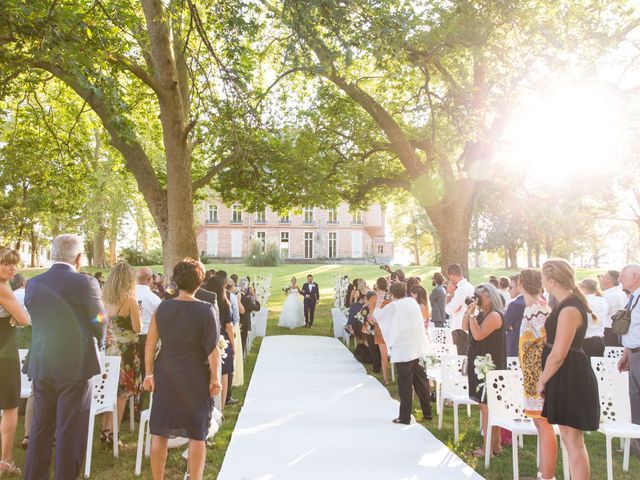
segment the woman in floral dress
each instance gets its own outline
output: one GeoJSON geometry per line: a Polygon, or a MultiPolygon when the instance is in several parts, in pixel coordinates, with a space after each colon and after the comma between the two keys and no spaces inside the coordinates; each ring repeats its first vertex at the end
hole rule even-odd
{"type": "MultiPolygon", "coordinates": [[[[121,423],[127,401],[131,395],[138,395],[141,389],[141,361],[137,352],[138,334],[141,330],[140,311],[135,295],[136,282],[135,269],[125,262],[119,262],[108,277],[103,290],[103,298],[109,319],[106,342],[106,355],[121,357],[118,393],[118,424],[121,423]]],[[[105,413],[103,417],[103,427],[101,439],[109,445],[113,442],[112,422],[110,413],[105,413]]]]}
{"type": "Polygon", "coordinates": [[[541,414],[544,402],[544,398],[537,393],[537,385],[542,369],[542,352],[546,341],[545,322],[551,310],[542,296],[541,273],[535,270],[527,269],[521,272],[519,278],[526,305],[521,325],[519,344],[519,356],[524,386],[524,413],[532,419],[538,431],[540,442],[540,471],[537,478],[550,479],[554,477],[557,458],[557,451],[556,436],[553,428],[541,414]]]}

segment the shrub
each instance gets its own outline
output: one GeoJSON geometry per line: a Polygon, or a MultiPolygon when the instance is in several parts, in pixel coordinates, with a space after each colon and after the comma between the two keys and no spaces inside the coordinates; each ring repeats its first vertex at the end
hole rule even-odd
{"type": "Polygon", "coordinates": [[[261,240],[254,239],[249,243],[248,253],[245,258],[245,264],[253,266],[276,266],[280,264],[280,256],[278,244],[272,241],[268,241],[264,249],[261,240]]]}
{"type": "Polygon", "coordinates": [[[120,252],[120,258],[124,260],[131,265],[136,266],[163,265],[162,249],[155,249],[151,250],[146,253],[133,247],[125,247],[120,252]]]}

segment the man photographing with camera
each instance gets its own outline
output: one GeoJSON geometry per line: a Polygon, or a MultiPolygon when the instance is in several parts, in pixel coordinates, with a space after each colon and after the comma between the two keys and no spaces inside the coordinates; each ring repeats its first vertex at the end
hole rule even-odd
{"type": "Polygon", "coordinates": [[[450,281],[447,287],[447,298],[445,310],[449,317],[449,326],[451,330],[452,339],[457,348],[458,354],[462,355],[466,354],[469,342],[468,332],[463,329],[463,319],[466,309],[465,300],[474,296],[474,286],[463,276],[462,267],[458,264],[451,264],[447,270],[447,275],[450,281]]]}

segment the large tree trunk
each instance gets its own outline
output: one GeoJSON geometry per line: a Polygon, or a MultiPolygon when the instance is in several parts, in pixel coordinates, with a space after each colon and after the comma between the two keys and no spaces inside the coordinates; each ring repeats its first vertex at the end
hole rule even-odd
{"type": "Polygon", "coordinates": [[[39,266],[39,262],[38,249],[39,248],[38,241],[38,237],[34,226],[32,224],[30,232],[31,252],[30,267],[34,268],[39,266]]]}
{"type": "Polygon", "coordinates": [[[509,252],[509,247],[508,243],[505,243],[504,248],[503,255],[504,253],[504,268],[507,269],[509,268],[509,257],[510,259],[509,252]]]}
{"type": "Polygon", "coordinates": [[[518,251],[518,247],[516,242],[510,242],[508,246],[509,267],[513,269],[517,269],[518,267],[518,261],[517,257],[518,251]]]}
{"type": "Polygon", "coordinates": [[[107,229],[104,225],[100,225],[97,230],[93,242],[93,260],[94,266],[99,268],[103,268],[107,267],[105,252],[105,244],[107,229]]]}
{"type": "Polygon", "coordinates": [[[423,205],[433,224],[436,229],[441,250],[440,264],[441,270],[445,273],[448,266],[455,263],[460,264],[467,277],[469,270],[469,237],[473,212],[477,198],[478,191],[476,182],[465,178],[455,181],[448,201],[444,200],[435,205],[427,206],[423,205]]]}
{"type": "Polygon", "coordinates": [[[533,246],[531,241],[527,241],[527,264],[528,268],[532,268],[534,267],[533,258],[533,246]]]}
{"type": "Polygon", "coordinates": [[[540,268],[541,264],[540,258],[541,256],[540,245],[538,244],[537,243],[534,249],[535,257],[535,266],[536,268],[540,268]]]}

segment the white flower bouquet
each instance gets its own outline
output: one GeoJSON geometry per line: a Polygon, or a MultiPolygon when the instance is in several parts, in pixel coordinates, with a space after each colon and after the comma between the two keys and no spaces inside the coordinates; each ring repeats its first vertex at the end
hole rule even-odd
{"type": "Polygon", "coordinates": [[[224,360],[227,356],[226,349],[229,345],[229,341],[227,340],[222,336],[220,336],[219,339],[217,347],[220,353],[221,358],[224,362],[224,360]]]}
{"type": "Polygon", "coordinates": [[[490,353],[483,356],[477,356],[474,360],[474,371],[477,377],[480,381],[477,387],[478,393],[482,388],[481,400],[484,401],[486,394],[486,377],[488,372],[495,369],[497,367],[493,361],[490,353]]]}
{"type": "Polygon", "coordinates": [[[441,361],[438,355],[425,355],[422,359],[423,367],[426,369],[431,369],[436,367],[440,365],[441,361]]]}

